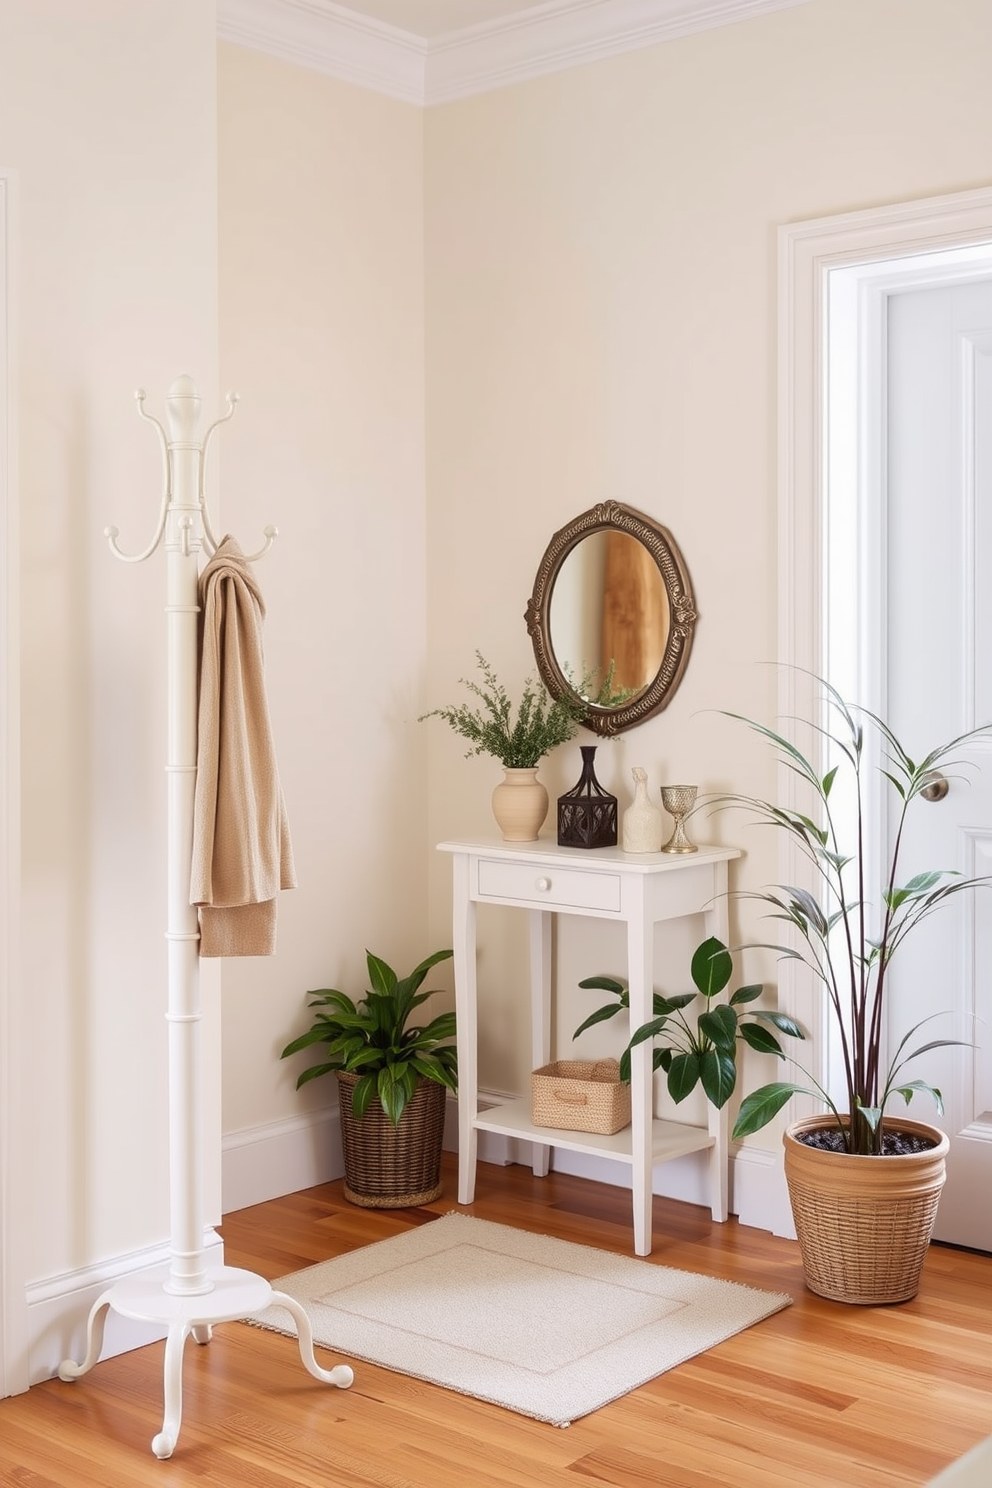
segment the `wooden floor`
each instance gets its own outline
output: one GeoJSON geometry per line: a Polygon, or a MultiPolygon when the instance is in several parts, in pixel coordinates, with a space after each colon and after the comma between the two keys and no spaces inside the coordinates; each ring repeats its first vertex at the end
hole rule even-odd
{"type": "MultiPolygon", "coordinates": [[[[175,1455],[165,1463],[152,1457],[149,1440],[161,1428],[163,1344],[103,1362],[74,1385],[53,1380],[0,1404],[0,1483],[6,1488],[186,1488],[597,1488],[881,1488],[922,1484],[992,1430],[992,1258],[932,1245],[918,1298],[897,1307],[869,1309],[826,1303],[805,1291],[795,1244],[737,1224],[713,1225],[705,1209],[656,1199],[653,1262],[791,1293],[795,1304],[563,1430],[359,1362],[350,1391],[324,1386],[303,1372],[294,1340],[235,1323],[219,1326],[208,1346],[186,1345],[183,1424],[175,1455]]],[[[337,1182],[229,1215],[223,1225],[227,1262],[271,1278],[426,1222],[456,1207],[454,1162],[446,1156],[446,1194],[427,1209],[373,1213],[347,1204],[337,1182]]],[[[559,1174],[535,1181],[527,1169],[480,1165],[475,1215],[624,1253],[632,1253],[628,1193],[559,1174]]]]}

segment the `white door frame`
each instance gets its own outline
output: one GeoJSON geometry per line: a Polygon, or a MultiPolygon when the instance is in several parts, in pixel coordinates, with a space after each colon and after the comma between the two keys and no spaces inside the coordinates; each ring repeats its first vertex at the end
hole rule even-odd
{"type": "Polygon", "coordinates": [[[23,1055],[19,965],[20,883],[19,660],[19,564],[14,404],[14,228],[15,184],[13,173],[0,167],[0,1312],[0,1397],[28,1389],[25,1283],[19,1231],[15,1230],[18,1159],[15,1147],[18,1131],[23,1129],[19,1069],[23,1055]]]}
{"type": "MultiPolygon", "coordinates": [[[[828,449],[826,360],[828,277],[833,269],[926,255],[992,241],[992,190],[981,189],[781,226],[779,231],[778,508],[778,589],[779,731],[789,738],[795,736],[794,718],[813,718],[814,676],[825,675],[827,655],[825,572],[825,532],[828,449]]],[[[812,1032],[811,1072],[822,1086],[830,1080],[828,1031],[813,976],[790,959],[780,967],[780,1002],[812,1032]]],[[[780,882],[808,884],[809,865],[790,839],[781,843],[780,882]]],[[[783,805],[801,810],[794,773],[783,768],[777,789],[783,805]]],[[[798,1116],[816,1108],[811,1098],[796,1097],[790,1114],[798,1116]]]]}

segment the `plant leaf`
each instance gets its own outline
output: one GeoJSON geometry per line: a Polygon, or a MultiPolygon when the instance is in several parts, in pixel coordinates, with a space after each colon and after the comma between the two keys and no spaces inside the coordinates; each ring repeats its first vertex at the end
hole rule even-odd
{"type": "Polygon", "coordinates": [[[719,1110],[724,1106],[735,1088],[737,1075],[736,1064],[733,1054],[720,1049],[714,1049],[703,1054],[700,1060],[700,1079],[705,1093],[710,1102],[719,1110]]]}
{"type": "Polygon", "coordinates": [[[300,1074],[296,1082],[296,1088],[299,1089],[311,1080],[342,1067],[338,1061],[333,1061],[328,1063],[310,1067],[300,1074]]]}
{"type": "Polygon", "coordinates": [[[384,961],[380,958],[367,951],[366,956],[370,982],[376,992],[387,996],[392,992],[397,980],[395,971],[384,961]]]}
{"type": "Polygon", "coordinates": [[[782,1033],[805,1041],[805,1034],[802,1028],[790,1015],[770,1010],[755,1010],[753,1014],[754,1018],[770,1023],[782,1033]]]}
{"type": "Polygon", "coordinates": [[[365,1113],[376,1089],[376,1077],[371,1074],[365,1074],[359,1079],[353,1089],[352,1102],[353,1115],[360,1119],[365,1113]]]}
{"type": "Polygon", "coordinates": [[[933,1098],[938,1115],[942,1115],[944,1110],[942,1092],[937,1088],[922,1080],[917,1080],[895,1087],[895,1092],[902,1095],[907,1105],[911,1102],[914,1093],[921,1092],[929,1094],[933,1098]]]}
{"type": "Polygon", "coordinates": [[[641,1025],[633,1034],[628,1045],[628,1049],[632,1049],[661,1033],[667,1024],[667,1014],[641,1025]]]}
{"type": "Polygon", "coordinates": [[[738,1020],[736,1012],[728,1005],[722,1004],[711,1008],[701,1014],[698,1020],[698,1030],[720,1050],[732,1056],[738,1030],[738,1020]]]}
{"type": "Polygon", "coordinates": [[[580,1034],[590,1027],[610,1019],[617,1015],[622,1009],[621,1005],[608,1004],[601,1007],[587,1017],[574,1032],[573,1039],[578,1038],[580,1034]]]}
{"type": "Polygon", "coordinates": [[[787,1082],[775,1082],[764,1086],[753,1092],[742,1101],[732,1134],[736,1141],[761,1129],[773,1119],[795,1093],[814,1093],[800,1086],[787,1082]]]}
{"type": "Polygon", "coordinates": [[[578,986],[583,989],[593,989],[613,992],[619,996],[626,992],[625,983],[615,978],[607,976],[592,976],[579,981],[578,986]]]}
{"type": "Polygon", "coordinates": [[[748,1046],[761,1053],[771,1053],[784,1058],[784,1054],[777,1040],[771,1030],[756,1022],[750,1022],[741,1024],[740,1031],[741,1037],[748,1046]]]}
{"type": "Polygon", "coordinates": [[[733,964],[732,959],[725,945],[717,937],[711,937],[698,946],[692,958],[690,971],[693,982],[703,996],[710,998],[723,991],[729,982],[733,972],[733,964]]]}
{"type": "Polygon", "coordinates": [[[674,1055],[668,1072],[667,1085],[669,1093],[676,1104],[681,1103],[695,1087],[699,1080],[701,1071],[699,1056],[694,1052],[674,1055]]]}
{"type": "Polygon", "coordinates": [[[731,996],[729,1002],[732,1007],[752,1002],[760,998],[764,991],[763,984],[755,984],[738,988],[731,996]]]}

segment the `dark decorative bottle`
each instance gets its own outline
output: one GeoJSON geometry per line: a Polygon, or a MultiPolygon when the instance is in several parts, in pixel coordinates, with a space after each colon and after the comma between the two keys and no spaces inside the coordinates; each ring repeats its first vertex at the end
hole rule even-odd
{"type": "Polygon", "coordinates": [[[604,791],[597,780],[594,768],[595,746],[580,746],[583,763],[582,773],[577,785],[558,799],[558,846],[592,848],[615,846],[617,842],[618,801],[616,797],[604,791]]]}

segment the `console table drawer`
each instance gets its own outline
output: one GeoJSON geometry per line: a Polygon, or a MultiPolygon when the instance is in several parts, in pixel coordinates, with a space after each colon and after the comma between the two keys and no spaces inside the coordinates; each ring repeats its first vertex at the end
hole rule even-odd
{"type": "Polygon", "coordinates": [[[534,907],[548,906],[558,909],[595,910],[618,913],[621,907],[621,877],[616,874],[508,862],[481,858],[478,863],[478,893],[480,899],[490,898],[514,901],[534,907]]]}

